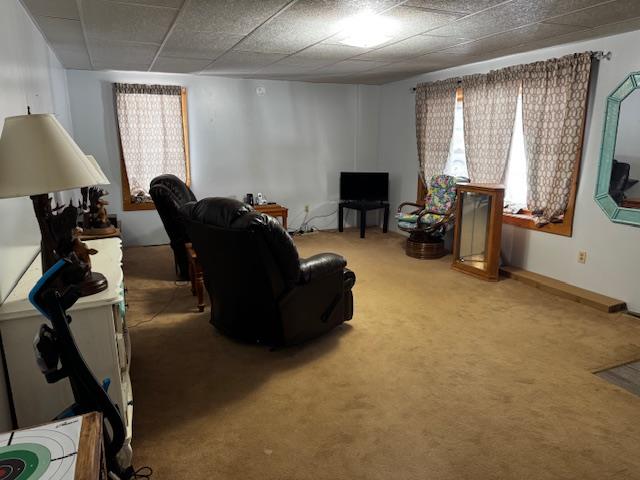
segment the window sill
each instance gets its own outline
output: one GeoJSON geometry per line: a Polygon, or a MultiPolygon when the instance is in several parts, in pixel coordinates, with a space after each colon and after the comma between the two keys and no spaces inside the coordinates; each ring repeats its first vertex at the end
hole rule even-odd
{"type": "Polygon", "coordinates": [[[502,213],[503,224],[507,224],[516,226],[522,228],[553,234],[570,237],[572,236],[572,218],[569,218],[565,215],[563,222],[555,223],[551,223],[541,226],[536,225],[532,216],[525,214],[520,214],[502,213]]]}
{"type": "Polygon", "coordinates": [[[133,203],[131,202],[123,202],[123,211],[141,211],[156,210],[155,204],[152,202],[133,203]]]}

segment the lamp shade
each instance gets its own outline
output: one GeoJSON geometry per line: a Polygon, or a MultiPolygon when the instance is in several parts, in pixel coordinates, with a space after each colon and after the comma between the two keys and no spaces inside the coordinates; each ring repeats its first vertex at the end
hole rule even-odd
{"type": "Polygon", "coordinates": [[[36,195],[105,183],[106,178],[96,162],[85,155],[67,132],[51,113],[6,117],[0,141],[0,198],[4,198],[36,195]]]}
{"type": "Polygon", "coordinates": [[[97,185],[106,185],[110,184],[110,181],[102,171],[99,166],[95,158],[91,155],[87,155],[87,159],[92,163],[96,170],[99,180],[96,184],[97,185]]]}

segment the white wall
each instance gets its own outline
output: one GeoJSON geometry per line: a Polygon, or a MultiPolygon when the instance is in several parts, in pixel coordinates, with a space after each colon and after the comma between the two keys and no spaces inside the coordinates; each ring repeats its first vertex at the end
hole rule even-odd
{"type": "Polygon", "coordinates": [[[467,74],[480,73],[514,64],[526,63],[586,50],[610,50],[613,54],[612,61],[602,61],[597,74],[585,139],[584,157],[581,169],[573,234],[570,238],[504,225],[503,255],[508,263],[588,289],[625,300],[631,310],[640,311],[640,283],[637,278],[640,267],[640,228],[612,223],[593,200],[596,181],[603,124],[603,116],[606,96],[618,85],[629,72],[640,70],[640,57],[636,48],[640,41],[640,31],[630,33],[530,52],[427,74],[382,86],[380,94],[380,167],[390,171],[392,208],[402,201],[414,199],[416,194],[417,170],[414,112],[414,96],[410,89],[420,81],[433,81],[467,74]],[[578,250],[587,250],[587,264],[577,264],[578,250]]]}
{"type": "MultiPolygon", "coordinates": [[[[0,128],[4,123],[4,117],[26,114],[26,109],[29,104],[33,113],[55,113],[59,121],[71,132],[71,125],[66,88],[65,72],[46,44],[43,38],[17,0],[2,0],[0,7],[0,128]]],[[[0,217],[2,224],[0,231],[0,304],[4,300],[39,250],[40,235],[29,198],[0,199],[0,217]]],[[[5,392],[4,375],[0,371],[0,431],[11,429],[8,402],[5,392]]]]}
{"type": "MultiPolygon", "coordinates": [[[[117,213],[122,218],[124,239],[127,244],[156,244],[168,241],[156,211],[122,212],[119,155],[112,87],[112,82],[176,84],[187,87],[191,154],[192,189],[198,198],[210,196],[235,196],[240,200],[248,192],[261,192],[270,200],[289,207],[289,228],[299,226],[303,219],[305,204],[311,207],[310,215],[327,215],[336,211],[338,196],[338,175],[341,170],[368,170],[377,168],[378,86],[337,85],[279,81],[257,81],[188,75],[128,72],[103,72],[67,71],[68,86],[76,140],[83,150],[94,155],[111,181],[109,211],[117,213]],[[265,87],[266,93],[260,97],[255,91],[258,86],[265,87]]],[[[336,228],[336,214],[311,222],[320,228],[336,228]]]]}

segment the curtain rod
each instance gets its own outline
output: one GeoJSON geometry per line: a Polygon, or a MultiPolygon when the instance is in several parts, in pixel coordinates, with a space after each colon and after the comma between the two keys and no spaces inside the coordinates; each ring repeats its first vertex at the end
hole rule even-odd
{"type": "MultiPolygon", "coordinates": [[[[591,51],[590,53],[592,58],[599,61],[604,60],[611,60],[612,56],[612,52],[610,51],[605,52],[603,51],[591,51]]],[[[457,82],[459,85],[462,81],[462,77],[459,77],[457,82]]],[[[415,92],[416,91],[416,87],[412,87],[410,91],[415,92]]]]}

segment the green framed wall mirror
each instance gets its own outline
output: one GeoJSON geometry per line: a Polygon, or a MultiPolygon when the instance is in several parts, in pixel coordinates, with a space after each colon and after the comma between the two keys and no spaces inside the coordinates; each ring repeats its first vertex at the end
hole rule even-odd
{"type": "Polygon", "coordinates": [[[595,198],[597,202],[611,220],[618,223],[640,226],[640,71],[627,76],[624,80],[607,98],[605,118],[598,176],[595,198]]]}

